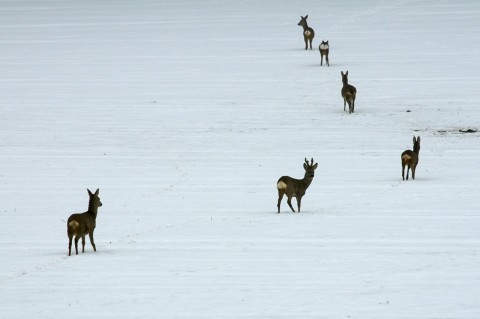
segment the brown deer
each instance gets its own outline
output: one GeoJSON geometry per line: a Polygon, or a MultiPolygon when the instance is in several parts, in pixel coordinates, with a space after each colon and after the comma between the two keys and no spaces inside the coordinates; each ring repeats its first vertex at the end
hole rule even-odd
{"type": "Polygon", "coordinates": [[[343,86],[341,90],[341,94],[344,100],[344,111],[345,113],[346,103],[348,103],[349,107],[349,114],[353,113],[354,111],[354,105],[356,97],[356,88],[348,83],[348,69],[345,74],[341,71],[343,86]]]}
{"type": "Polygon", "coordinates": [[[308,15],[304,16],[306,17],[301,16],[301,19],[298,25],[303,27],[303,33],[305,44],[305,50],[309,49],[308,48],[308,41],[310,44],[310,48],[312,51],[312,42],[315,35],[314,30],[308,26],[307,21],[308,15]]]}
{"type": "Polygon", "coordinates": [[[292,211],[292,212],[296,212],[292,206],[291,201],[292,197],[296,197],[297,201],[298,208],[298,212],[300,212],[301,202],[302,197],[305,195],[306,190],[310,185],[312,181],[314,176],[314,172],[318,165],[317,162],[314,166],[313,163],[314,161],[312,157],[310,165],[305,157],[305,162],[303,166],[305,170],[305,174],[303,179],[295,179],[291,177],[287,176],[283,176],[279,179],[277,183],[278,195],[278,213],[280,213],[280,205],[284,194],[288,195],[287,196],[287,202],[292,211]]]}
{"type": "Polygon", "coordinates": [[[416,139],[414,135],[413,138],[413,151],[411,150],[406,150],[401,154],[402,168],[402,177],[404,181],[405,179],[404,173],[405,169],[405,166],[407,166],[407,174],[406,178],[408,181],[409,175],[409,171],[411,168],[412,172],[412,179],[415,179],[415,175],[416,167],[418,164],[419,159],[420,143],[420,137],[419,135],[416,139]]]}
{"type": "Polygon", "coordinates": [[[69,257],[71,254],[72,239],[75,235],[75,248],[77,256],[78,254],[78,243],[80,236],[82,239],[82,253],[84,252],[85,246],[85,235],[89,234],[90,241],[94,251],[96,251],[96,247],[94,242],[93,233],[96,226],[96,220],[98,207],[103,206],[98,196],[99,192],[98,188],[94,194],[89,190],[87,189],[90,198],[89,201],[88,211],[80,214],[73,214],[68,218],[67,225],[67,232],[69,240],[69,257]]]}
{"type": "Polygon", "coordinates": [[[322,41],[320,45],[319,44],[319,49],[321,57],[321,65],[323,65],[323,57],[325,56],[327,66],[329,66],[329,41],[322,41]]]}

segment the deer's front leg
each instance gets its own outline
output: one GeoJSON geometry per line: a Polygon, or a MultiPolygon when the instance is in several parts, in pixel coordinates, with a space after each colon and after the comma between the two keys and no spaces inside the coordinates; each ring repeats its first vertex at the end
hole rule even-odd
{"type": "Polygon", "coordinates": [[[93,231],[92,230],[89,234],[89,236],[90,242],[95,252],[96,252],[96,247],[94,241],[93,235],[93,231]]]}
{"type": "Polygon", "coordinates": [[[301,202],[302,196],[297,196],[297,200],[298,212],[300,212],[301,206],[301,202]]]}
{"type": "Polygon", "coordinates": [[[291,200],[291,198],[293,197],[289,196],[287,202],[292,211],[292,212],[296,212],[295,211],[292,205],[291,200]]]}

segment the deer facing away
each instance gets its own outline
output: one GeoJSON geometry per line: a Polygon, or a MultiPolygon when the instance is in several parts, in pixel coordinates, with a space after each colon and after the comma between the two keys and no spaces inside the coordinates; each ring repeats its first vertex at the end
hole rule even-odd
{"type": "Polygon", "coordinates": [[[319,49],[321,57],[321,65],[323,65],[323,57],[325,56],[327,66],[329,66],[329,41],[322,41],[320,45],[319,44],[319,49]]]}
{"type": "Polygon", "coordinates": [[[312,42],[315,35],[314,30],[308,26],[307,21],[308,15],[304,16],[306,17],[301,16],[301,19],[298,25],[303,27],[303,33],[305,44],[305,50],[309,49],[308,48],[308,43],[310,44],[310,48],[312,51],[312,42]]]}
{"type": "Polygon", "coordinates": [[[348,103],[349,107],[349,114],[353,113],[354,111],[354,105],[356,97],[356,93],[357,91],[355,87],[349,84],[348,83],[348,69],[345,74],[341,71],[343,86],[341,90],[341,94],[344,100],[344,110],[345,112],[346,103],[348,103]]]}
{"type": "Polygon", "coordinates": [[[406,178],[408,181],[409,175],[409,171],[411,168],[412,172],[412,179],[415,179],[415,175],[416,167],[418,164],[419,159],[420,143],[420,137],[419,135],[416,139],[414,135],[413,138],[413,151],[411,150],[406,150],[401,154],[402,168],[402,177],[405,181],[405,177],[404,173],[406,165],[407,167],[407,174],[406,178]]]}
{"type": "Polygon", "coordinates": [[[292,197],[296,197],[297,201],[298,208],[298,212],[300,212],[301,204],[301,200],[305,193],[307,189],[310,185],[314,177],[314,172],[319,163],[313,164],[314,161],[312,157],[310,164],[305,157],[305,162],[303,166],[305,170],[305,174],[303,179],[295,179],[291,177],[287,176],[283,176],[279,179],[277,183],[278,195],[278,202],[277,206],[278,210],[278,213],[280,213],[280,206],[283,196],[283,195],[287,195],[287,202],[292,211],[295,212],[291,202],[292,197]]]}
{"type": "Polygon", "coordinates": [[[78,254],[78,242],[81,236],[82,240],[82,253],[84,252],[85,246],[85,237],[88,233],[90,240],[90,242],[95,252],[96,251],[96,247],[94,242],[93,233],[96,226],[96,220],[98,207],[102,206],[99,196],[99,189],[94,193],[87,189],[90,198],[87,212],[82,213],[78,214],[73,214],[68,218],[67,225],[67,232],[69,240],[69,257],[71,254],[72,239],[75,235],[75,248],[77,256],[78,254]]]}

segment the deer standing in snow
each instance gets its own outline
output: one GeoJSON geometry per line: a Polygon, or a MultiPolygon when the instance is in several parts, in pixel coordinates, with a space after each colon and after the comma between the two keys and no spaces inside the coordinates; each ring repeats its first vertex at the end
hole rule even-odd
{"type": "Polygon", "coordinates": [[[287,176],[283,176],[279,179],[277,183],[278,195],[278,213],[280,213],[280,205],[284,194],[288,195],[287,196],[287,202],[292,211],[292,212],[296,212],[292,206],[291,201],[292,197],[296,197],[297,201],[298,208],[298,212],[300,212],[301,202],[302,197],[305,195],[306,190],[310,185],[312,181],[314,176],[314,172],[319,163],[313,164],[314,161],[312,157],[310,165],[305,157],[305,162],[303,166],[305,170],[305,174],[303,179],[295,179],[291,177],[287,176]]]}
{"type": "Polygon", "coordinates": [[[77,256],[78,254],[78,242],[81,236],[82,240],[82,253],[84,252],[85,244],[85,235],[89,234],[90,241],[94,251],[96,251],[96,247],[94,242],[93,233],[96,226],[96,220],[98,207],[102,206],[99,196],[99,190],[98,188],[94,194],[89,190],[87,189],[90,198],[87,212],[79,214],[73,214],[68,218],[67,225],[67,232],[69,240],[69,257],[71,254],[72,239],[75,235],[75,248],[77,256]]]}
{"type": "Polygon", "coordinates": [[[405,179],[404,173],[405,169],[405,166],[407,166],[407,174],[406,178],[408,181],[409,175],[409,171],[411,168],[412,172],[412,179],[415,179],[415,175],[416,167],[418,163],[419,159],[420,143],[420,137],[419,135],[416,139],[414,135],[413,138],[413,151],[411,150],[406,150],[401,154],[402,168],[402,177],[404,181],[405,179]]]}
{"type": "Polygon", "coordinates": [[[354,105],[356,97],[356,88],[348,83],[348,69],[345,74],[341,71],[343,86],[341,90],[341,94],[344,100],[344,113],[345,111],[346,103],[348,103],[349,107],[349,114],[350,114],[354,112],[354,105]]]}
{"type": "Polygon", "coordinates": [[[301,19],[298,25],[303,27],[303,33],[305,44],[305,50],[309,49],[308,48],[308,43],[310,43],[310,48],[312,51],[312,42],[315,35],[314,30],[308,26],[307,21],[308,15],[304,16],[306,17],[301,16],[301,19]]]}
{"type": "Polygon", "coordinates": [[[319,45],[319,49],[321,57],[321,65],[323,65],[323,57],[325,56],[327,66],[329,66],[329,56],[328,58],[329,52],[329,41],[321,41],[323,42],[319,45]]]}

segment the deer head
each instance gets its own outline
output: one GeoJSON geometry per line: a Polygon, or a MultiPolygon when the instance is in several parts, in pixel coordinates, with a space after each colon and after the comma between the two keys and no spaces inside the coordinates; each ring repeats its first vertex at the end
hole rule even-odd
{"type": "Polygon", "coordinates": [[[303,166],[305,170],[305,178],[308,178],[313,179],[314,175],[314,172],[318,165],[318,163],[314,164],[313,163],[314,161],[312,157],[311,162],[310,164],[307,159],[308,158],[305,158],[305,162],[303,166]]]}

